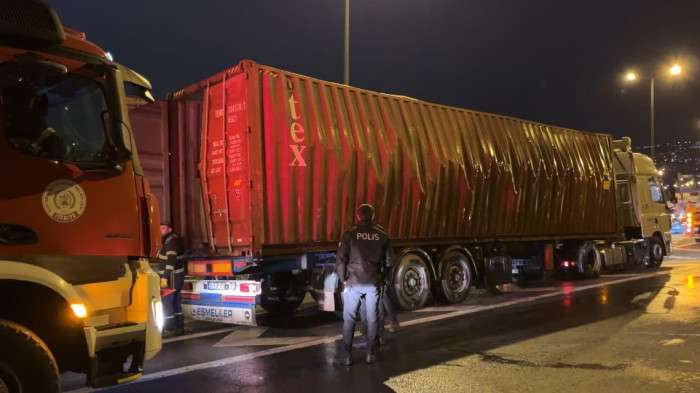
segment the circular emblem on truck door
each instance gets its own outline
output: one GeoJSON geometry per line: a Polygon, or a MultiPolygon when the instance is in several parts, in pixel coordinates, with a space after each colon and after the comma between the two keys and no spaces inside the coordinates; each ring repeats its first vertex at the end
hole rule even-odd
{"type": "Polygon", "coordinates": [[[42,204],[45,211],[48,216],[55,221],[62,223],[69,223],[75,221],[84,213],[86,205],[86,196],[84,190],[76,183],[70,180],[64,179],[51,182],[46,188],[42,197],[42,204]]]}

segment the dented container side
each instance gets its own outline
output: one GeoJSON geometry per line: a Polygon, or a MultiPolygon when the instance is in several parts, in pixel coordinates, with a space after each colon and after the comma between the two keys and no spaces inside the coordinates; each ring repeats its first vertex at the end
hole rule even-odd
{"type": "Polygon", "coordinates": [[[314,249],[334,249],[343,230],[353,224],[355,206],[364,202],[376,205],[378,222],[385,226],[397,243],[536,238],[609,238],[617,235],[610,137],[495,115],[432,104],[409,98],[373,92],[322,81],[246,61],[171,95],[168,108],[172,216],[177,228],[188,237],[190,248],[205,248],[218,253],[291,253],[314,249]]]}
{"type": "Polygon", "coordinates": [[[615,203],[612,185],[611,139],[607,135],[582,132],[500,116],[437,105],[403,97],[381,94],[309,78],[260,65],[257,71],[262,111],[261,133],[264,176],[263,205],[258,220],[264,223],[262,246],[299,245],[306,247],[337,242],[343,229],[352,225],[355,207],[362,202],[377,206],[378,220],[397,241],[455,239],[613,236],[616,232],[615,203]]]}

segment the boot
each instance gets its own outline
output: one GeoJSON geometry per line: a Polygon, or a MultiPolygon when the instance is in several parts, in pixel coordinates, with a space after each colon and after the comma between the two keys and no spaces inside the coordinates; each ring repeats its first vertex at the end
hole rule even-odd
{"type": "Polygon", "coordinates": [[[399,331],[400,329],[400,325],[397,319],[396,321],[392,321],[386,329],[388,331],[391,333],[395,333],[399,331]]]}
{"type": "Polygon", "coordinates": [[[335,360],[335,363],[340,365],[347,366],[351,366],[353,363],[351,350],[347,349],[348,348],[343,347],[335,360]]]}
{"type": "Polygon", "coordinates": [[[367,364],[372,364],[376,362],[376,357],[375,353],[370,351],[371,352],[368,352],[365,359],[367,364]]]}
{"type": "Polygon", "coordinates": [[[174,333],[177,336],[183,335],[185,333],[184,320],[184,316],[182,315],[176,315],[174,319],[175,324],[174,333]]]}

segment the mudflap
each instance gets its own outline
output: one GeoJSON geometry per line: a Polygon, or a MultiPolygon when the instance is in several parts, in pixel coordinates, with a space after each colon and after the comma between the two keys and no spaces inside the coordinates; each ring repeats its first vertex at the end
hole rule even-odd
{"type": "Polygon", "coordinates": [[[492,256],[485,259],[486,274],[486,282],[492,285],[506,284],[512,282],[512,262],[510,257],[506,256],[492,256]]]}
{"type": "Polygon", "coordinates": [[[317,303],[320,310],[328,312],[335,312],[338,308],[342,307],[337,300],[337,296],[339,293],[339,280],[337,275],[334,270],[334,266],[325,266],[321,269],[314,270],[312,281],[312,294],[317,303]]]}

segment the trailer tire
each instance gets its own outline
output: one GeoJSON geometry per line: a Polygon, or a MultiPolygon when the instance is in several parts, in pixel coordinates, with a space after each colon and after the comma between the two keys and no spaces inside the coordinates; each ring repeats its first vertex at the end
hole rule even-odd
{"type": "Polygon", "coordinates": [[[393,277],[391,291],[392,296],[396,304],[403,310],[414,310],[427,304],[431,296],[430,284],[431,282],[429,268],[426,261],[419,255],[415,253],[406,253],[400,257],[399,261],[393,271],[393,277]]]}
{"type": "Polygon", "coordinates": [[[646,267],[652,269],[656,269],[660,267],[663,262],[664,256],[664,248],[663,243],[657,236],[653,236],[648,239],[649,253],[649,261],[646,265],[646,267]]]}
{"type": "Polygon", "coordinates": [[[51,393],[60,391],[58,368],[55,358],[48,347],[35,333],[23,326],[10,321],[0,319],[0,370],[0,387],[10,393],[35,392],[42,392],[51,393]]]}
{"type": "Polygon", "coordinates": [[[583,274],[585,278],[591,279],[599,277],[602,267],[602,257],[595,243],[588,241],[580,245],[577,254],[577,264],[579,272],[583,274]]]}
{"type": "Polygon", "coordinates": [[[289,272],[269,274],[262,282],[262,292],[260,298],[260,306],[272,315],[278,315],[287,316],[293,314],[296,309],[302,304],[306,292],[302,283],[297,283],[294,275],[289,272]]]}
{"type": "Polygon", "coordinates": [[[439,287],[441,296],[447,303],[454,304],[464,301],[467,297],[472,285],[473,279],[473,275],[468,257],[461,253],[452,251],[443,256],[439,264],[439,287]]]}

